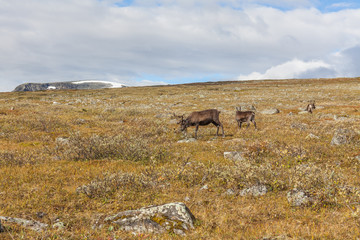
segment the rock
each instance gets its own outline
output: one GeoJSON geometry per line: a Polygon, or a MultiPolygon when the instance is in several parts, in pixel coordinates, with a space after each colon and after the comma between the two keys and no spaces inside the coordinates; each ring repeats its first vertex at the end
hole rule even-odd
{"type": "Polygon", "coordinates": [[[235,161],[242,161],[246,159],[243,157],[243,153],[238,151],[233,151],[235,152],[224,152],[224,158],[235,161]]]}
{"type": "Polygon", "coordinates": [[[294,207],[307,206],[312,205],[313,201],[312,197],[306,192],[302,190],[294,189],[287,193],[287,199],[290,205],[294,207]]]}
{"type": "Polygon", "coordinates": [[[62,222],[58,220],[52,225],[52,228],[56,229],[61,230],[65,228],[65,224],[62,222]]]}
{"type": "Polygon", "coordinates": [[[280,113],[280,111],[276,108],[271,108],[273,109],[268,109],[260,111],[261,114],[271,115],[280,113]]]}
{"type": "Polygon", "coordinates": [[[256,197],[265,195],[268,191],[267,187],[264,185],[255,185],[251,187],[241,190],[239,194],[241,196],[246,196],[250,195],[256,197]]]}
{"type": "Polygon", "coordinates": [[[5,231],[5,230],[1,223],[1,219],[0,221],[0,233],[5,231]]]}
{"type": "Polygon", "coordinates": [[[230,196],[235,195],[235,194],[234,190],[230,189],[227,189],[226,194],[226,195],[230,196]]]}
{"type": "Polygon", "coordinates": [[[310,112],[306,111],[301,111],[297,113],[301,115],[302,114],[308,114],[310,112]]]}
{"type": "Polygon", "coordinates": [[[180,235],[185,235],[185,231],[190,229],[194,229],[194,224],[195,218],[185,204],[180,202],[175,203],[171,203],[162,205],[155,206],[151,206],[134,210],[124,211],[108,217],[103,220],[107,223],[113,223],[119,225],[122,230],[129,231],[137,233],[160,233],[167,232],[174,233],[180,235]]]}
{"type": "Polygon", "coordinates": [[[348,129],[342,129],[340,128],[336,130],[334,135],[331,141],[331,145],[339,145],[346,144],[350,143],[353,138],[354,138],[355,134],[356,133],[352,130],[348,129]]]}
{"type": "Polygon", "coordinates": [[[200,188],[199,191],[206,190],[210,189],[209,188],[207,184],[206,184],[200,188]]]}
{"type": "Polygon", "coordinates": [[[319,137],[311,133],[304,138],[306,139],[319,139],[319,137]]]}
{"type": "Polygon", "coordinates": [[[358,156],[355,156],[355,159],[359,161],[360,161],[360,155],[356,155],[358,156]]]}
{"type": "Polygon", "coordinates": [[[191,138],[187,139],[183,139],[178,141],[177,143],[187,143],[194,142],[197,140],[194,138],[191,138]]]}
{"type": "Polygon", "coordinates": [[[35,231],[40,232],[44,230],[44,229],[48,227],[48,225],[37,221],[31,220],[27,220],[25,219],[8,217],[0,216],[0,220],[2,220],[8,222],[15,223],[19,225],[21,225],[26,228],[28,228],[35,231]]]}
{"type": "Polygon", "coordinates": [[[302,131],[305,131],[308,127],[308,125],[304,123],[292,123],[290,127],[293,129],[298,129],[302,131]]]}
{"type": "Polygon", "coordinates": [[[186,196],[184,199],[185,202],[189,202],[191,200],[190,197],[186,196]]]}
{"type": "Polygon", "coordinates": [[[56,138],[55,142],[60,145],[68,145],[69,144],[69,140],[66,138],[65,138],[60,137],[56,138]]]}

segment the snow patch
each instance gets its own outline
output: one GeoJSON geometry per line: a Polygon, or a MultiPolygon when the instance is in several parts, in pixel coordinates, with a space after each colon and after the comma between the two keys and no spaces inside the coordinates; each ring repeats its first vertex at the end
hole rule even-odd
{"type": "Polygon", "coordinates": [[[54,86],[48,86],[47,90],[48,89],[49,90],[53,90],[57,88],[54,86]]]}

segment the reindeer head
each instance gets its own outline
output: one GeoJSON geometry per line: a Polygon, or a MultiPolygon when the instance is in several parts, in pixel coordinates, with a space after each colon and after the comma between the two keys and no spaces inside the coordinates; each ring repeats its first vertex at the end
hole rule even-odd
{"type": "Polygon", "coordinates": [[[178,120],[177,124],[180,124],[180,131],[182,131],[186,130],[187,126],[187,122],[184,118],[184,115],[179,116],[174,114],[175,117],[179,118],[179,122],[178,120]]]}
{"type": "Polygon", "coordinates": [[[237,111],[241,111],[241,106],[237,107],[236,108],[237,111]]]}

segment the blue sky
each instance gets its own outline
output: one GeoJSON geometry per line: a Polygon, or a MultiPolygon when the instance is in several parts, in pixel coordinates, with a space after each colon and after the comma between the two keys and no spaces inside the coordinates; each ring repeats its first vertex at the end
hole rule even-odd
{"type": "Polygon", "coordinates": [[[360,77],[359,59],[360,45],[360,3],[356,1],[258,0],[128,0],[121,1],[115,0],[26,0],[0,0],[0,91],[10,91],[20,84],[28,82],[49,82],[94,79],[118,82],[130,86],[207,81],[334,77],[360,77]]]}

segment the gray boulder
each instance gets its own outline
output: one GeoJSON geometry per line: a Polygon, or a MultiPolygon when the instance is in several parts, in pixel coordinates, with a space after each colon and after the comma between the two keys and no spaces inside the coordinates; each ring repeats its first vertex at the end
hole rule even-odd
{"type": "Polygon", "coordinates": [[[350,143],[355,136],[355,132],[354,131],[349,129],[344,129],[340,128],[336,130],[333,137],[331,141],[331,145],[339,145],[346,144],[350,143]]]}
{"type": "Polygon", "coordinates": [[[280,113],[280,111],[276,108],[271,108],[273,109],[268,109],[260,111],[261,114],[271,115],[280,113]]]}
{"type": "Polygon", "coordinates": [[[8,222],[17,224],[29,229],[39,232],[43,231],[44,229],[48,227],[48,225],[37,221],[24,219],[18,218],[8,217],[0,216],[0,220],[2,220],[8,222]]]}
{"type": "Polygon", "coordinates": [[[239,151],[235,151],[231,152],[224,152],[224,158],[235,161],[241,161],[246,159],[243,157],[243,153],[239,151]]]}
{"type": "Polygon", "coordinates": [[[189,230],[194,228],[194,224],[195,218],[185,204],[180,202],[175,203],[171,203],[162,205],[145,207],[137,210],[132,210],[124,211],[108,217],[104,219],[104,222],[111,223],[119,225],[122,230],[134,232],[139,233],[161,233],[166,232],[173,233],[181,235],[185,235],[185,231],[189,230]]]}
{"type": "Polygon", "coordinates": [[[268,191],[267,187],[264,185],[255,185],[251,187],[241,190],[239,193],[240,196],[246,196],[250,195],[256,197],[265,195],[268,191]]]}
{"type": "Polygon", "coordinates": [[[287,193],[287,199],[290,205],[294,207],[308,206],[312,205],[313,201],[314,201],[312,197],[306,192],[302,190],[294,189],[287,193]]]}

